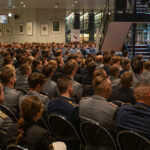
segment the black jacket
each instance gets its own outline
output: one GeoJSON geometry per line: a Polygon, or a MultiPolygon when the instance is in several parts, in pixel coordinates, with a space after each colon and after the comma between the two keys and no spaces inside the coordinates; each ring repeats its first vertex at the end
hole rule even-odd
{"type": "MultiPolygon", "coordinates": [[[[48,131],[43,128],[42,128],[34,122],[32,121],[30,122],[28,122],[28,124],[24,130],[23,138],[19,141],[18,145],[19,145],[28,149],[29,150],[49,150],[49,146],[52,142],[52,138],[50,134],[49,135],[48,131]]],[[[17,124],[13,124],[9,129],[7,134],[8,140],[8,144],[15,144],[15,139],[17,136],[17,124]]]]}

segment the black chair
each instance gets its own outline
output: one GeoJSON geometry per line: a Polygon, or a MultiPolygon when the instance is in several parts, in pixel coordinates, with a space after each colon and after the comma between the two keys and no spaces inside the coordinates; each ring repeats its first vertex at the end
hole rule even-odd
{"type": "Polygon", "coordinates": [[[80,127],[81,133],[84,138],[85,142],[86,142],[87,150],[102,150],[100,149],[105,150],[117,150],[117,147],[114,140],[112,136],[107,129],[106,130],[103,126],[99,125],[99,123],[88,121],[84,122],[83,122],[80,127]]]}
{"type": "Polygon", "coordinates": [[[64,117],[59,115],[53,114],[52,113],[49,117],[49,123],[52,133],[56,140],[62,141],[64,142],[79,141],[79,142],[81,146],[80,148],[83,148],[83,142],[79,134],[72,123],[64,117]]]}
{"type": "Polygon", "coordinates": [[[6,150],[29,150],[18,145],[15,145],[11,144],[13,145],[8,145],[6,150]]]}
{"type": "Polygon", "coordinates": [[[0,110],[10,117],[14,122],[17,122],[17,118],[14,114],[9,108],[4,105],[0,105],[0,110]]]}
{"type": "Polygon", "coordinates": [[[121,150],[150,150],[150,141],[146,138],[142,136],[137,133],[130,131],[121,131],[117,136],[117,141],[119,146],[121,150]]]}

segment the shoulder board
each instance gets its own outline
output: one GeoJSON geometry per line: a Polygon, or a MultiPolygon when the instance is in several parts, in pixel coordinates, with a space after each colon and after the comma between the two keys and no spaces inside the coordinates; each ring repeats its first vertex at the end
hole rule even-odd
{"type": "Polygon", "coordinates": [[[0,110],[0,118],[6,119],[8,116],[0,110]]]}
{"type": "Polygon", "coordinates": [[[79,105],[71,101],[68,101],[68,103],[69,103],[74,107],[78,107],[79,105]]]}
{"type": "Polygon", "coordinates": [[[109,105],[115,108],[117,108],[119,107],[115,104],[111,102],[108,102],[109,105]]]}

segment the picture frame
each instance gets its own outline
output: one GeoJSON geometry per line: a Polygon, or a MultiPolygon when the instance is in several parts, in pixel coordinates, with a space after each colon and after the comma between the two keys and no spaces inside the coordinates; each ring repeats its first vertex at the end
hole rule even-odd
{"type": "Polygon", "coordinates": [[[4,28],[0,27],[0,37],[4,36],[3,35],[3,29],[4,28]]]}
{"type": "Polygon", "coordinates": [[[24,34],[24,24],[20,24],[22,23],[18,24],[18,33],[20,34],[24,34]]]}
{"type": "Polygon", "coordinates": [[[26,31],[27,33],[26,34],[30,36],[34,35],[33,34],[33,27],[32,22],[27,22],[26,25],[26,31]]]}
{"type": "Polygon", "coordinates": [[[11,27],[5,27],[4,30],[5,35],[11,35],[12,34],[11,27]]]}
{"type": "Polygon", "coordinates": [[[41,24],[40,28],[40,32],[42,36],[47,36],[49,34],[48,29],[48,24],[41,24]]]}
{"type": "Polygon", "coordinates": [[[60,29],[61,25],[60,26],[61,22],[60,20],[52,20],[52,33],[60,33],[60,29]]]}

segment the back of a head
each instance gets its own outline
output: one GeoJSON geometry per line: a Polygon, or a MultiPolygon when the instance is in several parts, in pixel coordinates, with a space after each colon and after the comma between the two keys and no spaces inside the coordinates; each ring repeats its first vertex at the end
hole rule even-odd
{"type": "Polygon", "coordinates": [[[124,72],[121,76],[121,83],[123,87],[128,88],[132,86],[133,80],[133,73],[131,72],[124,72]]]}
{"type": "Polygon", "coordinates": [[[22,75],[27,75],[29,71],[32,72],[31,66],[27,64],[23,64],[22,66],[21,64],[20,71],[22,75]]]}
{"type": "Polygon", "coordinates": [[[29,124],[33,121],[35,116],[40,112],[41,112],[42,106],[41,100],[38,97],[34,96],[29,96],[25,98],[22,102],[20,107],[20,111],[21,117],[18,121],[17,127],[18,129],[17,131],[16,144],[20,144],[19,143],[22,139],[25,131],[26,129],[26,127],[30,126],[27,124],[29,124]]]}
{"type": "Polygon", "coordinates": [[[97,77],[95,76],[100,76],[107,77],[107,74],[104,69],[99,69],[95,71],[93,75],[93,78],[97,77]]]}
{"type": "Polygon", "coordinates": [[[121,57],[119,56],[113,56],[112,59],[112,64],[114,64],[121,61],[121,57]]]}
{"type": "Polygon", "coordinates": [[[54,68],[57,67],[57,63],[56,60],[50,60],[48,63],[54,67],[54,68]]]}
{"type": "Polygon", "coordinates": [[[128,55],[128,51],[127,50],[123,50],[122,52],[122,56],[125,57],[129,56],[128,55]]]}
{"type": "Polygon", "coordinates": [[[78,57],[78,55],[76,54],[71,54],[68,56],[68,60],[72,60],[73,58],[75,61],[78,57]]]}
{"type": "Polygon", "coordinates": [[[92,84],[95,92],[98,93],[104,92],[103,91],[105,88],[106,87],[108,78],[106,77],[100,76],[96,76],[93,80],[92,84]]]}
{"type": "Polygon", "coordinates": [[[117,77],[115,76],[119,75],[119,73],[120,71],[118,66],[114,65],[113,64],[110,68],[110,75],[114,77],[117,77]]]}
{"type": "Polygon", "coordinates": [[[2,84],[6,85],[9,84],[9,83],[12,77],[13,78],[14,77],[14,73],[10,70],[5,70],[1,72],[0,77],[2,84]]]}
{"type": "Polygon", "coordinates": [[[144,101],[144,103],[150,106],[150,100],[149,102],[150,98],[150,85],[145,83],[141,83],[137,84],[134,88],[134,97],[138,103],[138,101],[144,101]]]}
{"type": "Polygon", "coordinates": [[[42,61],[38,59],[34,59],[32,63],[32,67],[34,68],[38,67],[36,66],[39,65],[41,62],[42,61]]]}
{"type": "Polygon", "coordinates": [[[4,60],[3,66],[4,64],[4,66],[8,64],[11,64],[12,62],[12,58],[10,57],[5,57],[4,60]]]}
{"type": "Polygon", "coordinates": [[[127,66],[130,62],[130,60],[128,59],[122,59],[121,64],[121,65],[123,68],[127,66]]]}
{"type": "Polygon", "coordinates": [[[45,82],[45,76],[41,73],[35,72],[31,74],[28,79],[28,83],[30,88],[35,89],[38,84],[43,85],[45,82]]]}
{"type": "Polygon", "coordinates": [[[135,60],[132,64],[132,69],[134,73],[139,74],[141,71],[142,73],[143,67],[143,62],[141,61],[135,60]]]}
{"type": "Polygon", "coordinates": [[[53,65],[48,64],[44,66],[42,72],[46,77],[47,79],[50,75],[50,73],[51,75],[54,71],[53,65]]]}
{"type": "Polygon", "coordinates": [[[141,54],[139,54],[136,56],[137,60],[142,61],[143,57],[143,55],[141,54]]]}
{"type": "Polygon", "coordinates": [[[60,93],[62,94],[66,92],[67,92],[67,90],[70,84],[71,86],[72,84],[71,79],[66,77],[60,77],[62,78],[58,78],[57,82],[57,86],[59,90],[60,93]]]}
{"type": "Polygon", "coordinates": [[[42,106],[41,100],[37,97],[35,96],[29,96],[27,97],[23,100],[21,104],[20,111],[21,117],[25,118],[23,119],[27,121],[28,121],[32,120],[35,115],[39,112],[42,106]]]}
{"type": "Polygon", "coordinates": [[[99,63],[103,63],[103,56],[102,55],[98,55],[97,57],[96,55],[96,62],[99,63]]]}
{"type": "Polygon", "coordinates": [[[146,61],[145,63],[144,61],[144,68],[148,70],[150,70],[150,61],[146,61]]]}
{"type": "Polygon", "coordinates": [[[75,72],[76,67],[77,69],[77,65],[76,61],[72,60],[69,60],[64,66],[64,73],[67,75],[71,75],[74,70],[75,72]]]}
{"type": "Polygon", "coordinates": [[[111,55],[107,54],[108,55],[104,55],[103,60],[104,58],[104,64],[111,63],[111,55]]]}
{"type": "Polygon", "coordinates": [[[88,62],[87,69],[90,75],[94,75],[93,74],[96,68],[96,66],[95,62],[90,62],[89,64],[88,62]]]}
{"type": "Polygon", "coordinates": [[[62,55],[62,50],[57,50],[55,53],[55,57],[58,57],[62,55]]]}

